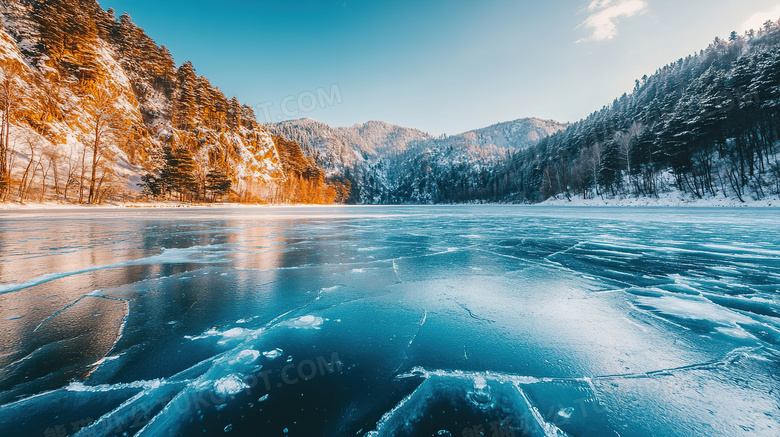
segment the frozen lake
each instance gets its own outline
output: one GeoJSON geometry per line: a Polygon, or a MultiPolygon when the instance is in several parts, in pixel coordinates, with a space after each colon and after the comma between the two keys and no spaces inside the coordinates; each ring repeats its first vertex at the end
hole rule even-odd
{"type": "Polygon", "coordinates": [[[0,436],[132,435],[370,436],[775,436],[780,435],[780,209],[600,209],[476,206],[458,207],[261,208],[150,210],[65,210],[0,212],[0,436]]]}

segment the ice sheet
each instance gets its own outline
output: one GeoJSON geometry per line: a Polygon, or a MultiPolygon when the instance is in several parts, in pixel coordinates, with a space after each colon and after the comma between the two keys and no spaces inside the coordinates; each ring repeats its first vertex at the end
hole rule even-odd
{"type": "Polygon", "coordinates": [[[0,435],[216,435],[363,436],[562,435],[680,436],[701,435],[776,436],[780,426],[780,211],[772,209],[591,209],[475,206],[453,207],[300,208],[92,213],[90,217],[73,211],[0,213],[0,435]],[[61,230],[74,229],[67,239],[61,230]]]}

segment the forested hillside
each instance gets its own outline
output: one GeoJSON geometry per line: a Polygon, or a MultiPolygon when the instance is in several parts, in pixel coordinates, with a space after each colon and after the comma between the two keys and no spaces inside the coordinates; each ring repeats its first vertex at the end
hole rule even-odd
{"type": "Polygon", "coordinates": [[[678,191],[694,199],[733,198],[741,201],[762,199],[780,194],[780,168],[778,161],[780,130],[780,23],[767,22],[763,29],[739,35],[735,32],[726,40],[717,39],[707,49],[659,69],[654,75],[637,80],[635,90],[565,130],[549,137],[530,149],[516,153],[508,160],[498,166],[482,200],[497,201],[540,202],[554,196],[566,198],[623,197],[656,197],[668,191],[678,191]]]}
{"type": "Polygon", "coordinates": [[[335,187],[324,180],[321,169],[301,156],[297,144],[286,142],[282,154],[277,140],[256,122],[253,109],[224,94],[186,62],[177,67],[166,46],[159,46],[125,14],[117,18],[112,10],[104,11],[95,0],[0,0],[0,110],[2,125],[0,140],[0,198],[4,201],[37,201],[52,200],[83,203],[100,203],[106,200],[146,198],[209,201],[224,199],[244,201],[330,202],[337,197],[335,187]]]}

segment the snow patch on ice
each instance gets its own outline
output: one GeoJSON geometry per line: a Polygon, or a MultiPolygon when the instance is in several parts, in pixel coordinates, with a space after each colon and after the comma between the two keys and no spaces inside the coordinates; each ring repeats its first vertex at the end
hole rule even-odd
{"type": "Polygon", "coordinates": [[[250,388],[249,387],[238,374],[231,374],[214,382],[214,392],[218,395],[224,397],[235,395],[246,389],[250,388]]]}
{"type": "Polygon", "coordinates": [[[242,339],[254,332],[243,328],[232,328],[225,331],[220,331],[215,328],[210,328],[210,329],[197,336],[184,336],[184,338],[191,341],[217,337],[223,337],[218,343],[220,344],[224,344],[228,341],[238,339],[242,339]]]}
{"type": "Polygon", "coordinates": [[[261,355],[259,351],[250,349],[248,349],[240,352],[234,359],[229,362],[232,364],[241,363],[246,364],[250,364],[256,361],[261,355]]]}
{"type": "Polygon", "coordinates": [[[320,317],[316,317],[312,315],[308,315],[292,320],[287,324],[291,327],[295,329],[305,329],[320,330],[326,319],[320,317]]]}

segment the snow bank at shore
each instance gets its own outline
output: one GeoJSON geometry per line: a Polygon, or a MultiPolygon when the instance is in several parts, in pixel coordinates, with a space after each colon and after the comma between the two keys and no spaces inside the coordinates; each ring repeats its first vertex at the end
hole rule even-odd
{"type": "Polygon", "coordinates": [[[747,199],[743,202],[736,198],[727,198],[722,196],[714,197],[707,197],[700,199],[690,195],[679,192],[662,193],[657,197],[647,197],[619,196],[612,198],[597,197],[593,199],[584,199],[580,197],[574,197],[570,199],[563,197],[552,198],[539,205],[546,206],[605,207],[733,207],[780,207],[780,196],[770,196],[761,200],[747,199]]]}

